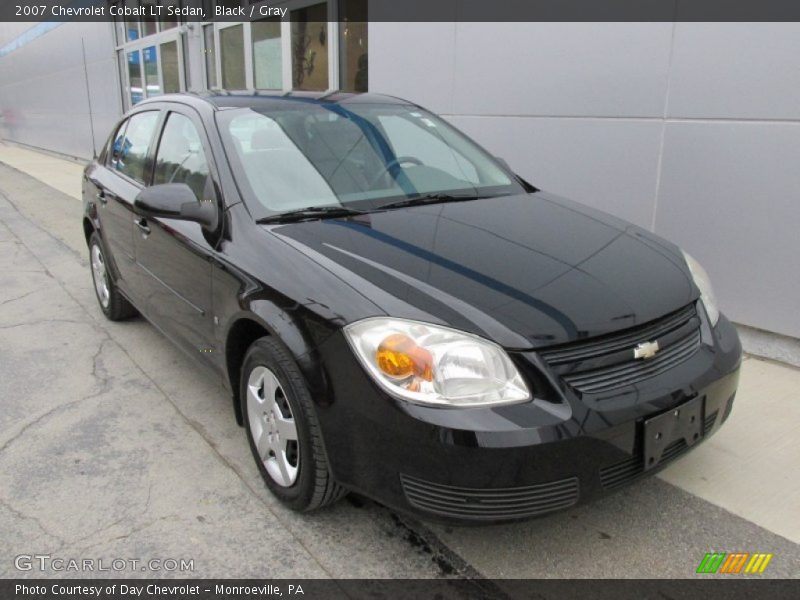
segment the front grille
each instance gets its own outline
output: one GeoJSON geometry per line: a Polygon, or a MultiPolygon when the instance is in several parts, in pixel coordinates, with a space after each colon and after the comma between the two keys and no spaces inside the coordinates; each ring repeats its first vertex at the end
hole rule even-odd
{"type": "Polygon", "coordinates": [[[574,477],[546,483],[522,487],[506,488],[464,488],[428,482],[401,474],[401,483],[406,496],[411,505],[431,513],[460,519],[487,520],[512,519],[534,516],[569,507],[577,502],[579,493],[578,479],[574,477]]]}
{"type": "Polygon", "coordinates": [[[694,303],[661,319],[619,333],[542,350],[540,354],[547,363],[569,385],[582,393],[599,393],[634,384],[667,371],[692,356],[701,344],[700,324],[694,303]],[[633,350],[636,345],[646,341],[659,341],[659,351],[652,359],[634,359],[633,350]]]}
{"type": "MultiPolygon", "coordinates": [[[[635,456],[600,469],[600,477],[603,487],[610,489],[617,488],[630,482],[644,474],[644,463],[641,456],[635,456]]],[[[675,459],[687,451],[689,447],[684,440],[680,439],[673,442],[666,447],[658,463],[659,467],[675,459]]],[[[707,434],[713,427],[717,417],[716,411],[705,417],[703,425],[703,435],[707,434]]]]}

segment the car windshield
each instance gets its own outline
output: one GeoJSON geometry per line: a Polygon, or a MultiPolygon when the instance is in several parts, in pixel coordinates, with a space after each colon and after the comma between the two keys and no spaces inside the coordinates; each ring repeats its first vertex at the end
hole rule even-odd
{"type": "Polygon", "coordinates": [[[288,98],[283,102],[277,101],[268,109],[237,109],[218,113],[222,136],[248,204],[257,218],[314,207],[327,206],[369,210],[400,200],[427,197],[485,197],[524,192],[522,185],[491,156],[440,118],[413,105],[360,103],[320,103],[288,98]]]}

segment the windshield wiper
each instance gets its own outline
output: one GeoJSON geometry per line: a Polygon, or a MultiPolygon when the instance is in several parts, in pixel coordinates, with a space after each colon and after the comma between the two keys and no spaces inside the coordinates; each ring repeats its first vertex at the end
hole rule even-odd
{"type": "Polygon", "coordinates": [[[381,210],[383,209],[400,208],[405,207],[439,203],[465,201],[481,199],[488,196],[483,196],[467,194],[463,195],[456,195],[444,193],[431,193],[395,201],[376,207],[381,210]]]}
{"type": "Polygon", "coordinates": [[[331,218],[363,214],[366,211],[349,208],[342,206],[313,206],[285,212],[257,219],[256,223],[260,224],[281,223],[294,222],[303,220],[325,218],[331,218]]]}

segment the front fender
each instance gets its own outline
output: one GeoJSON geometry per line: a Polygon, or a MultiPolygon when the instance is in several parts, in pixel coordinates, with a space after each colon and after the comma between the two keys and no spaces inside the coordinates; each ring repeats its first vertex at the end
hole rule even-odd
{"type": "MultiPolygon", "coordinates": [[[[333,333],[337,328],[312,324],[295,310],[287,310],[266,299],[255,299],[250,301],[245,301],[243,309],[231,315],[226,324],[223,346],[227,357],[232,331],[235,336],[235,326],[242,321],[249,321],[258,325],[266,331],[268,335],[280,341],[288,350],[302,371],[314,399],[318,403],[325,403],[329,395],[324,370],[317,351],[318,345],[333,333]]],[[[228,381],[232,379],[226,362],[226,373],[228,381]]]]}

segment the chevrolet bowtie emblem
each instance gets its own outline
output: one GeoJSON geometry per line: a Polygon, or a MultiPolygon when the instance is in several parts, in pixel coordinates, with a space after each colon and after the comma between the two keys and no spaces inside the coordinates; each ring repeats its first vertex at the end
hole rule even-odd
{"type": "Polygon", "coordinates": [[[644,342],[637,345],[634,349],[634,359],[647,359],[651,358],[656,355],[659,350],[659,345],[657,341],[655,342],[644,342]]]}

